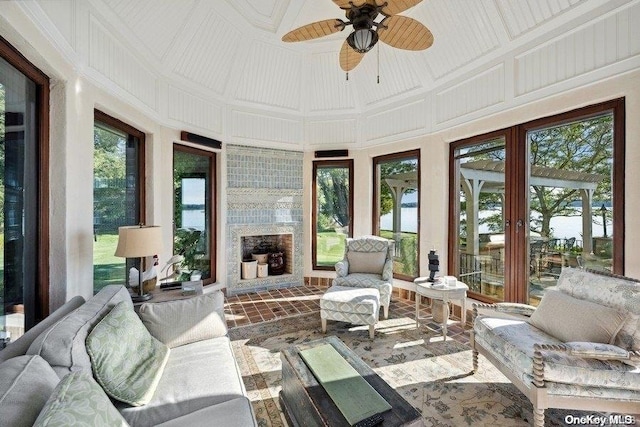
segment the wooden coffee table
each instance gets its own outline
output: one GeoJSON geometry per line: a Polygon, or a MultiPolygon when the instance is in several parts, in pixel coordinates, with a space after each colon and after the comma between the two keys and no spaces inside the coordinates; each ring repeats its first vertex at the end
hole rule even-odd
{"type": "Polygon", "coordinates": [[[280,403],[290,425],[295,426],[328,426],[335,427],[350,426],[347,421],[321,385],[317,381],[314,376],[300,356],[299,351],[330,343],[343,358],[392,406],[391,410],[383,413],[384,420],[381,426],[389,427],[394,426],[425,426],[420,413],[378,375],[338,338],[334,336],[325,338],[307,343],[289,347],[281,351],[282,371],[282,389],[280,393],[280,403]]]}

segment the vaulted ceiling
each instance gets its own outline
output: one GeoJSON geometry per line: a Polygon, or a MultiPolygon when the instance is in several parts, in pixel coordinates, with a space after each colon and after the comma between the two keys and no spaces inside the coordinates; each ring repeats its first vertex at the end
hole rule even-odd
{"type": "Polygon", "coordinates": [[[347,78],[338,63],[338,53],[350,29],[310,42],[282,43],[281,36],[297,26],[324,19],[344,17],[344,13],[330,0],[39,0],[19,4],[85,77],[170,127],[189,130],[229,142],[257,144],[296,149],[368,146],[426,134],[639,67],[640,41],[640,0],[426,0],[402,13],[425,24],[434,35],[434,46],[424,51],[404,51],[379,43],[347,78]]]}

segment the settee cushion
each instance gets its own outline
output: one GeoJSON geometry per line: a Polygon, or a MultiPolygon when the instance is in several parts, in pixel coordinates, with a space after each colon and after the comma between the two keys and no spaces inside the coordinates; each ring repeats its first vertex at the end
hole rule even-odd
{"type": "Polygon", "coordinates": [[[92,330],[87,339],[87,350],[90,356],[95,377],[108,395],[118,400],[134,406],[140,406],[146,404],[151,398],[162,375],[169,353],[169,348],[157,340],[148,332],[131,306],[124,301],[115,306],[92,330]]]}
{"type": "Polygon", "coordinates": [[[623,313],[616,309],[585,300],[578,299],[559,291],[553,290],[547,290],[538,307],[531,316],[529,321],[531,324],[563,342],[579,341],[611,344],[622,325],[625,319],[623,313]]]}
{"type": "MultiPolygon", "coordinates": [[[[533,368],[534,344],[562,344],[559,340],[549,335],[525,321],[519,320],[479,316],[474,323],[474,340],[481,346],[490,350],[494,356],[525,383],[533,381],[533,368]]],[[[564,352],[544,351],[544,380],[577,386],[602,387],[616,389],[624,389],[635,392],[640,391],[640,369],[616,360],[602,360],[573,356],[564,352]]]]}
{"type": "Polygon", "coordinates": [[[125,287],[120,285],[108,285],[82,305],[45,331],[35,339],[27,351],[31,355],[40,355],[49,363],[61,379],[72,371],[83,369],[89,371],[91,370],[91,362],[87,353],[85,342],[89,333],[98,322],[117,304],[122,301],[133,307],[129,293],[125,287]]]}
{"type": "Polygon", "coordinates": [[[382,273],[386,258],[387,250],[383,252],[363,252],[349,251],[346,255],[349,265],[349,274],[356,273],[373,273],[381,275],[382,273]]]}
{"type": "Polygon", "coordinates": [[[66,427],[71,425],[78,426],[128,426],[126,422],[113,405],[103,390],[87,371],[76,371],[68,375],[60,381],[37,418],[34,427],[66,427]]]}
{"type": "Polygon", "coordinates": [[[215,405],[208,407],[161,424],[155,427],[181,427],[197,425],[211,425],[214,419],[216,425],[228,427],[254,427],[256,424],[251,405],[251,403],[247,397],[240,397],[215,405]]]}
{"type": "Polygon", "coordinates": [[[0,364],[0,406],[0,424],[11,427],[32,426],[60,379],[46,361],[37,355],[25,355],[12,358],[0,364]]]}
{"type": "Polygon", "coordinates": [[[587,270],[571,268],[563,268],[557,283],[558,289],[577,298],[588,300],[626,312],[626,319],[613,344],[628,350],[640,351],[640,283],[632,279],[616,276],[609,276],[591,273],[587,270]]]}
{"type": "Polygon", "coordinates": [[[228,332],[224,318],[224,295],[220,290],[212,293],[186,299],[160,303],[145,303],[140,307],[139,314],[142,321],[151,334],[161,342],[172,348],[193,342],[223,336],[228,332]]]}
{"type": "Polygon", "coordinates": [[[133,407],[117,402],[117,407],[129,424],[137,426],[154,426],[213,405],[246,395],[244,385],[232,351],[230,341],[227,336],[215,338],[196,342],[172,349],[162,377],[150,402],[143,406],[133,407]]]}

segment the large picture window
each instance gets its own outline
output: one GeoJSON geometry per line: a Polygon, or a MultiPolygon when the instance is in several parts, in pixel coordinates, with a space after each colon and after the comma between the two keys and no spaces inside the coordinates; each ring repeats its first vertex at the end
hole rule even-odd
{"type": "Polygon", "coordinates": [[[49,167],[48,151],[49,79],[4,40],[0,38],[0,248],[0,330],[3,336],[2,343],[7,339],[14,341],[28,329],[48,315],[49,303],[48,275],[49,241],[48,171],[49,167]]]}
{"type": "Polygon", "coordinates": [[[412,280],[418,276],[419,270],[419,255],[418,251],[419,237],[419,189],[420,185],[419,150],[397,153],[373,158],[374,179],[373,234],[395,241],[394,268],[394,277],[405,280],[412,280]]]}
{"type": "Polygon", "coordinates": [[[481,300],[524,302],[537,305],[547,289],[555,285],[563,267],[584,267],[624,274],[623,254],[624,140],[624,100],[616,100],[563,114],[534,121],[516,127],[454,143],[451,147],[452,197],[450,240],[454,252],[450,254],[451,270],[469,285],[473,296],[481,300]]]}
{"type": "Polygon", "coordinates": [[[184,259],[181,266],[183,274],[178,280],[189,280],[192,276],[199,275],[206,283],[215,281],[215,190],[215,164],[216,157],[215,153],[175,144],[173,160],[174,210],[174,254],[182,255],[184,259]]]}
{"type": "Polygon", "coordinates": [[[352,236],[353,200],[353,160],[340,160],[318,161],[313,162],[313,223],[314,231],[312,235],[312,252],[314,269],[325,270],[333,270],[336,263],[343,259],[345,251],[345,238],[352,236]]]}
{"type": "Polygon", "coordinates": [[[121,258],[114,255],[118,239],[118,227],[139,224],[144,219],[144,133],[108,115],[96,110],[94,116],[94,232],[93,264],[94,268],[94,293],[109,284],[122,284],[128,281],[128,270],[132,267],[138,268],[138,260],[121,258]]]}

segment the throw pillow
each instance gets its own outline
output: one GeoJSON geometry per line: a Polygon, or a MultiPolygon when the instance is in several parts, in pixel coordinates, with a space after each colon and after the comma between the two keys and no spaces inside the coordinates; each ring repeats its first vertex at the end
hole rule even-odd
{"type": "Polygon", "coordinates": [[[530,317],[529,323],[563,342],[571,342],[580,341],[597,343],[612,344],[625,319],[624,314],[615,309],[585,300],[578,299],[557,290],[547,290],[538,307],[530,317]]]}
{"type": "Polygon", "coordinates": [[[202,340],[209,339],[225,335],[227,331],[224,315],[224,296],[221,291],[186,299],[160,303],[145,303],[140,307],[139,314],[142,321],[151,335],[171,348],[202,340]]]}
{"type": "Polygon", "coordinates": [[[349,274],[356,273],[367,273],[382,274],[386,258],[386,252],[363,252],[349,251],[347,254],[347,258],[349,265],[349,274]]]}
{"type": "Polygon", "coordinates": [[[76,371],[63,378],[55,389],[37,418],[33,427],[66,427],[71,425],[80,426],[128,426],[123,417],[113,405],[108,397],[87,371],[76,371]]]}
{"type": "Polygon", "coordinates": [[[107,394],[115,399],[129,404],[133,406],[142,406],[150,401],[161,377],[169,355],[169,348],[160,342],[149,333],[131,306],[125,302],[121,302],[114,307],[92,330],[87,339],[87,350],[91,359],[92,369],[97,380],[107,394]]]}
{"type": "Polygon", "coordinates": [[[38,355],[25,355],[12,358],[0,364],[0,420],[0,424],[10,426],[32,426],[60,379],[48,363],[38,355]]]}

